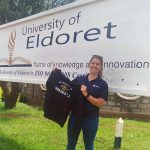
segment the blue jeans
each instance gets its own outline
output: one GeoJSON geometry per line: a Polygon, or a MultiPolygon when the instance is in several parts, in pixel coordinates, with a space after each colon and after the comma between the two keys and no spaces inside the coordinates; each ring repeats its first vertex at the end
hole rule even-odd
{"type": "Polygon", "coordinates": [[[82,129],[83,134],[83,138],[85,147],[85,150],[94,150],[94,142],[98,127],[99,123],[99,116],[95,116],[89,117],[84,118],[82,122],[78,128],[76,127],[74,127],[75,119],[73,116],[70,116],[68,124],[68,130],[67,135],[68,133],[68,139],[67,150],[75,150],[79,135],[82,129]]]}

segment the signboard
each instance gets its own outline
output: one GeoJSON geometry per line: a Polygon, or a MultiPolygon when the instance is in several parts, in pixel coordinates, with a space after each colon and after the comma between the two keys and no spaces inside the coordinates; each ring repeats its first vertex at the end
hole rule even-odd
{"type": "Polygon", "coordinates": [[[101,55],[104,59],[104,66],[103,77],[107,82],[109,86],[109,90],[113,92],[150,96],[150,82],[149,78],[150,74],[150,44],[149,40],[150,30],[150,8],[149,10],[150,0],[125,0],[109,0],[105,1],[99,0],[88,0],[85,2],[77,2],[35,15],[9,23],[0,27],[0,80],[9,81],[29,83],[44,84],[50,74],[53,67],[61,68],[64,74],[72,80],[74,78],[78,75],[88,73],[88,67],[89,61],[92,55],[101,55]]]}

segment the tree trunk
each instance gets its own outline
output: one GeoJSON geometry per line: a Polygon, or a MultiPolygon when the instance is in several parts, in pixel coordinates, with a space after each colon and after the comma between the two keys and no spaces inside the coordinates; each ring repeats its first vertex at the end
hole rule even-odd
{"type": "Polygon", "coordinates": [[[1,80],[0,84],[1,88],[2,88],[4,101],[5,105],[5,108],[11,109],[15,107],[16,107],[17,98],[18,98],[20,91],[20,84],[18,83],[12,82],[8,85],[9,82],[2,82],[1,80]]]}

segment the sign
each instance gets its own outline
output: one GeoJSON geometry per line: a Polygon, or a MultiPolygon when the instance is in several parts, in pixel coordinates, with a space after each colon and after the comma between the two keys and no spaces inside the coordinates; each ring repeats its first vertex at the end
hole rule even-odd
{"type": "Polygon", "coordinates": [[[103,78],[107,81],[110,91],[131,94],[150,96],[150,82],[149,78],[150,74],[150,44],[149,40],[150,30],[150,8],[149,10],[150,0],[125,0],[109,0],[105,1],[97,0],[88,0],[84,2],[76,2],[51,10],[6,24],[0,27],[0,80],[9,81],[29,83],[44,84],[50,74],[53,67],[61,68],[64,74],[72,80],[80,74],[84,74],[88,73],[88,67],[89,61],[92,55],[99,55],[103,56],[104,60],[103,78]]]}

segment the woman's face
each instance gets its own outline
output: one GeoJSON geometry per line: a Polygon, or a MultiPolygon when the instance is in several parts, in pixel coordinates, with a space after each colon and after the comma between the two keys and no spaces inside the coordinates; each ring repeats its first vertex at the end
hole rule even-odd
{"type": "Polygon", "coordinates": [[[101,65],[101,61],[98,59],[97,58],[93,58],[90,63],[89,66],[90,73],[94,75],[98,75],[102,67],[101,65]]]}

